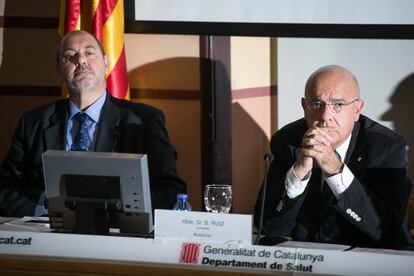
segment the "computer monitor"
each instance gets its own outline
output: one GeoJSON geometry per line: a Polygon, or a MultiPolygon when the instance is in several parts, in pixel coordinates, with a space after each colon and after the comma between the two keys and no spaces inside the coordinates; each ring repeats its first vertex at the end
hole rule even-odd
{"type": "Polygon", "coordinates": [[[148,234],[153,231],[153,223],[148,171],[147,158],[146,154],[137,154],[106,152],[84,152],[53,150],[48,150],[42,155],[45,180],[46,194],[51,228],[85,234],[108,234],[110,228],[118,228],[121,233],[148,234]]]}

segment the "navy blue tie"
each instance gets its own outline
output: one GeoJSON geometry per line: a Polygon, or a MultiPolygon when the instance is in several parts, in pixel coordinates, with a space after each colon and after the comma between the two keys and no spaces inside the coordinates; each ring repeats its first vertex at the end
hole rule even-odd
{"type": "Polygon", "coordinates": [[[85,113],[81,112],[79,112],[71,119],[78,122],[79,123],[79,127],[78,131],[75,136],[70,150],[73,151],[87,151],[90,144],[90,139],[88,133],[90,121],[91,120],[89,116],[85,113]]]}

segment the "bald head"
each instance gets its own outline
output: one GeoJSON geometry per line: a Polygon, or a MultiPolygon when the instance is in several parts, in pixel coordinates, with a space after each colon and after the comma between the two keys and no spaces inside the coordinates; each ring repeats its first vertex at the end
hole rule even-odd
{"type": "Polygon", "coordinates": [[[318,126],[326,129],[332,146],[336,148],[344,142],[348,138],[352,131],[355,123],[359,118],[363,106],[363,102],[359,97],[359,87],[357,79],[350,71],[343,67],[336,65],[329,65],[321,68],[314,72],[309,78],[306,84],[305,91],[305,98],[302,98],[302,105],[304,112],[305,118],[309,127],[318,126]]]}
{"type": "Polygon", "coordinates": [[[347,93],[349,93],[351,97],[356,98],[360,98],[360,92],[358,80],[356,78],[353,73],[344,67],[337,65],[328,65],[320,68],[313,73],[308,79],[306,83],[305,90],[305,97],[311,97],[314,93],[316,88],[321,80],[329,79],[333,82],[341,83],[345,85],[350,89],[347,89],[347,93]]]}

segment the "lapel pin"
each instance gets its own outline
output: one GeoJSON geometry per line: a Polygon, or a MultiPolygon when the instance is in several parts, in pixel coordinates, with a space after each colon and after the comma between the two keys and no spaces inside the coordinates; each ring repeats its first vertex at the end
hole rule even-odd
{"type": "Polygon", "coordinates": [[[357,160],[359,163],[362,159],[362,157],[358,157],[357,160]]]}

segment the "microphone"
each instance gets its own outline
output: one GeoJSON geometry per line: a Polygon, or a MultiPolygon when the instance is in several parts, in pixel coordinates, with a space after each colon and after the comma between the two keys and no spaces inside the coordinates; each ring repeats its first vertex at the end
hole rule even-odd
{"type": "Polygon", "coordinates": [[[258,231],[255,242],[254,241],[255,246],[258,242],[260,238],[263,224],[263,219],[265,202],[266,192],[267,186],[268,174],[271,162],[273,161],[274,157],[272,153],[266,153],[264,156],[265,164],[266,162],[265,168],[264,181],[263,179],[262,191],[261,200],[260,213],[259,220],[258,231]]]}

